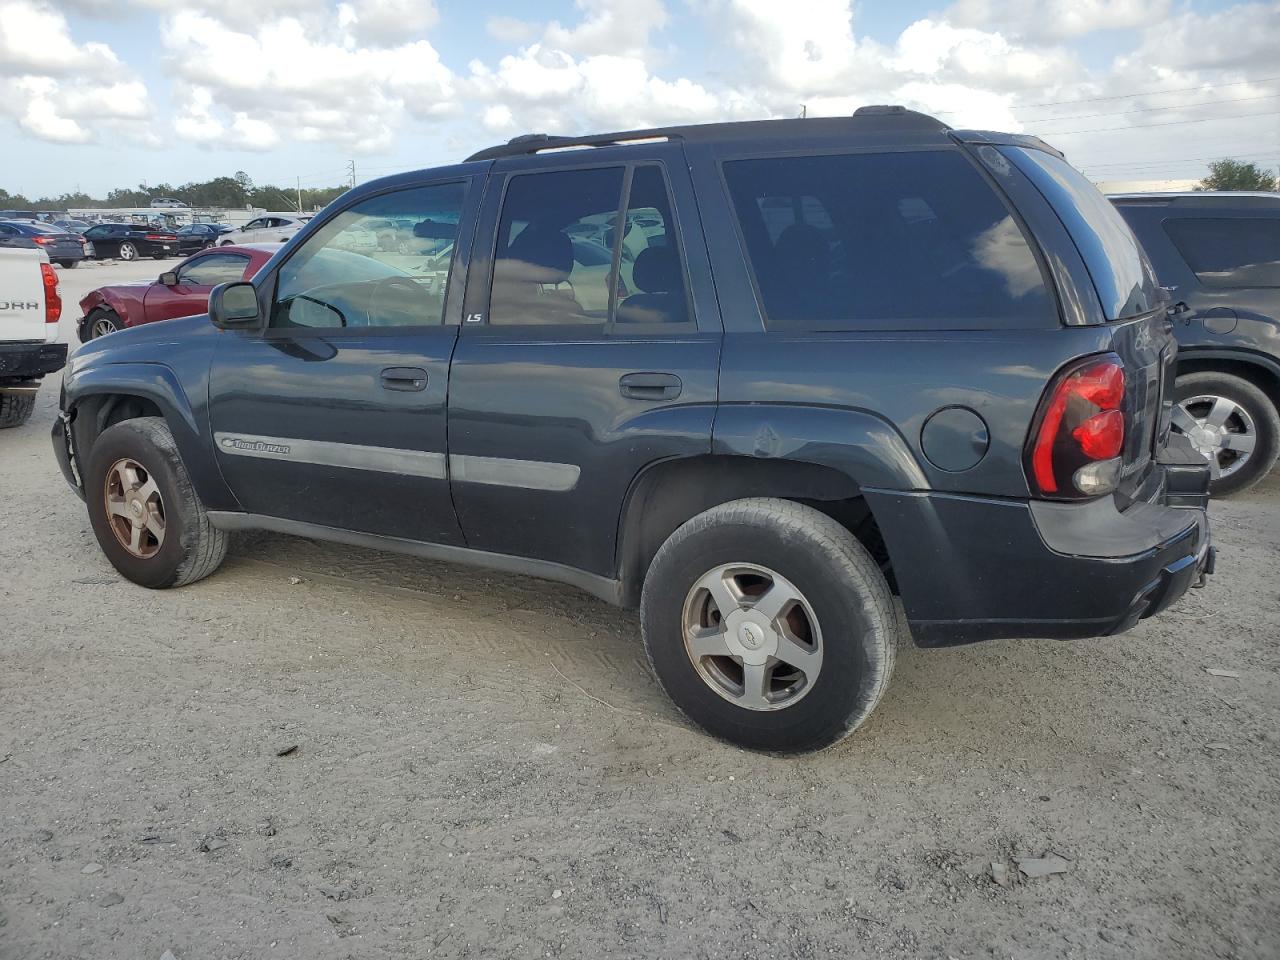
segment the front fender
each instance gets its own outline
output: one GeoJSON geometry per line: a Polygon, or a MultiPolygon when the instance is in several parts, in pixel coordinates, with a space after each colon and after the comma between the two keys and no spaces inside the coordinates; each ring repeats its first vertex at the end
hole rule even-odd
{"type": "Polygon", "coordinates": [[[151,362],[124,362],[70,368],[64,380],[63,411],[74,416],[72,421],[77,455],[82,471],[93,441],[103,428],[103,421],[109,409],[106,404],[95,404],[93,408],[102,420],[80,423],[80,409],[88,409],[86,401],[106,397],[135,397],[149,401],[159,409],[173,435],[184,465],[201,500],[209,510],[239,510],[239,505],[222,479],[202,424],[203,417],[198,415],[175,372],[167,365],[151,362]]]}
{"type": "Polygon", "coordinates": [[[929,481],[905,440],[889,422],[869,412],[844,408],[815,407],[796,404],[732,404],[720,406],[714,426],[712,452],[719,454],[808,462],[830,467],[850,477],[861,488],[870,487],[903,491],[930,489],[929,481]]]}

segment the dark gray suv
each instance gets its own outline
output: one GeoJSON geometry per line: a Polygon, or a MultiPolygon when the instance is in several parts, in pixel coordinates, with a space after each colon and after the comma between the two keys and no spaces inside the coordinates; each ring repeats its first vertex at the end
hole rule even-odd
{"type": "Polygon", "coordinates": [[[901,108],[879,106],[849,117],[692,126],[573,138],[525,136],[458,164],[379,180],[349,192],[316,218],[252,279],[214,289],[208,315],[146,325],[82,346],[69,365],[53,445],[107,555],[123,576],[151,588],[192,584],[218,567],[231,530],[267,529],[566,581],[612,603],[640,607],[644,644],[657,678],[683,711],[714,734],[752,748],[793,752],[832,744],[864,722],[886,689],[900,637],[896,593],[916,644],[937,646],[1003,637],[1085,637],[1120,633],[1173,602],[1213,568],[1206,514],[1207,464],[1169,429],[1175,353],[1167,302],[1124,219],[1060,154],[1035,138],[958,130],[901,108]],[[438,242],[433,256],[369,240],[386,220],[438,242]]]}
{"type": "Polygon", "coordinates": [[[1111,197],[1152,259],[1159,280],[1185,308],[1176,312],[1174,332],[1179,342],[1178,373],[1172,423],[1208,461],[1212,470],[1211,490],[1216,496],[1236,493],[1251,487],[1271,470],[1280,454],[1280,245],[1280,193],[1202,192],[1182,194],[1130,194],[1111,197]]]}

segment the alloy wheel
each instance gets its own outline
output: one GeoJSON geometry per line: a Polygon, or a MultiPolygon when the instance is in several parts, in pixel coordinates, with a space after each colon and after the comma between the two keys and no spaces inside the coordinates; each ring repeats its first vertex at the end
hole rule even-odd
{"type": "Polygon", "coordinates": [[[154,477],[138,462],[129,458],[124,458],[113,463],[106,473],[103,492],[108,524],[119,543],[132,555],[141,559],[149,559],[157,554],[164,542],[166,527],[163,501],[154,477]]]}
{"type": "Polygon", "coordinates": [[[1187,437],[1195,449],[1209,462],[1212,479],[1216,480],[1234,475],[1250,460],[1257,442],[1257,429],[1253,417],[1244,406],[1226,397],[1206,394],[1190,397],[1176,404],[1172,412],[1172,427],[1187,437]]]}
{"type": "Polygon", "coordinates": [[[716,693],[733,704],[753,711],[768,711],[791,707],[813,689],[822,666],[823,648],[817,617],[808,601],[795,586],[774,571],[758,565],[742,563],[718,566],[701,577],[687,594],[683,609],[682,625],[685,648],[698,675],[716,693]]]}
{"type": "Polygon", "coordinates": [[[136,259],[138,255],[136,248],[132,243],[123,243],[120,248],[119,255],[120,260],[131,261],[136,259]]]}
{"type": "Polygon", "coordinates": [[[91,338],[95,339],[117,331],[118,328],[114,320],[108,317],[100,317],[91,324],[91,338]]]}

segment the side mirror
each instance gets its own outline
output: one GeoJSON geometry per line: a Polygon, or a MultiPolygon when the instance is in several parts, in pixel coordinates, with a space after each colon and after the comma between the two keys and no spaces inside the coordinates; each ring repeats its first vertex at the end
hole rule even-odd
{"type": "Polygon", "coordinates": [[[258,322],[260,315],[256,288],[250,283],[244,282],[223,283],[214,287],[209,296],[208,313],[211,323],[222,330],[252,326],[258,322]]]}
{"type": "Polygon", "coordinates": [[[159,276],[158,280],[159,284],[168,287],[172,287],[178,285],[178,277],[176,271],[167,271],[159,276]]]}

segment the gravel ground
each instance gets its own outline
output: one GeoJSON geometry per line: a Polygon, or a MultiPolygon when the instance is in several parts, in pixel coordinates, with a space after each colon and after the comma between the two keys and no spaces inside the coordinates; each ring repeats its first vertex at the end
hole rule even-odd
{"type": "MultiPolygon", "coordinates": [[[[829,752],[790,761],[747,754],[686,726],[645,670],[636,617],[561,586],[272,535],[239,535],[221,572],[189,589],[153,593],[119,580],[98,552],[81,503],[64,485],[48,446],[57,382],[48,383],[30,425],[0,435],[0,959],[231,958],[605,957],[1182,958],[1273,958],[1280,954],[1280,697],[1278,693],[1280,474],[1250,494],[1212,508],[1220,565],[1209,587],[1121,638],[1081,642],[1005,641],[943,651],[903,650],[888,697],[861,732],[829,752]],[[1029,879],[1017,861],[1048,856],[1066,872],[1029,879]]],[[[79,293],[110,278],[156,274],[159,263],[62,271],[69,313],[79,293]]]]}

